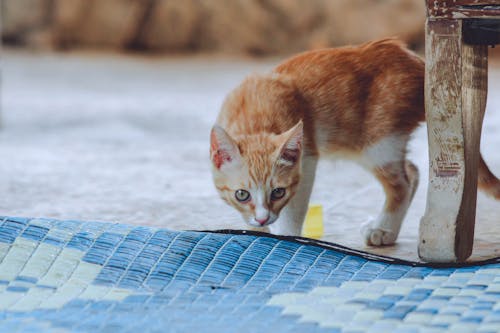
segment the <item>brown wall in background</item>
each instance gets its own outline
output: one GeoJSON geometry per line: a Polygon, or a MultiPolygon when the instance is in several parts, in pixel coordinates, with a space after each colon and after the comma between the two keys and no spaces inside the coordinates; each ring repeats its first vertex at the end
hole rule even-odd
{"type": "Polygon", "coordinates": [[[34,48],[53,48],[58,49],[81,48],[99,48],[119,50],[131,49],[154,52],[184,52],[211,51],[262,55],[291,52],[320,47],[355,44],[382,37],[397,36],[415,48],[423,46],[425,12],[423,0],[0,0],[2,13],[2,38],[4,43],[34,48]]]}

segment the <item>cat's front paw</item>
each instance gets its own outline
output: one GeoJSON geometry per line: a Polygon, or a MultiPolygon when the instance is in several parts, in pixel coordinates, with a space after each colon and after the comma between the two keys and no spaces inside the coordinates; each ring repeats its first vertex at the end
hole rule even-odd
{"type": "Polygon", "coordinates": [[[267,226],[261,227],[257,227],[249,226],[247,229],[247,230],[252,231],[267,233],[271,233],[271,231],[269,227],[267,226]]]}
{"type": "Polygon", "coordinates": [[[373,222],[365,224],[361,229],[361,232],[364,238],[366,245],[376,246],[389,245],[394,244],[397,238],[397,234],[389,230],[385,230],[373,226],[373,222]]]}

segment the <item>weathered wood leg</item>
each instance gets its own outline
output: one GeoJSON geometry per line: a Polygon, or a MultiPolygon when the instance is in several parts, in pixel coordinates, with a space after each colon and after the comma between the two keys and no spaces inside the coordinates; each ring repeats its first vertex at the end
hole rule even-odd
{"type": "Polygon", "coordinates": [[[486,101],[487,85],[487,46],[473,46],[464,44],[462,37],[462,20],[428,20],[426,26],[426,57],[425,104],[428,129],[430,166],[429,167],[429,181],[426,212],[420,223],[418,252],[421,259],[431,262],[453,262],[466,260],[472,252],[477,192],[477,171],[482,123],[486,101]]]}

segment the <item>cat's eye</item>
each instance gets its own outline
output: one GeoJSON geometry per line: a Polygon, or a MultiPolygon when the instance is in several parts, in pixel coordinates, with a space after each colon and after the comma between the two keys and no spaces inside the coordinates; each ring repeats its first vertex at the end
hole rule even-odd
{"type": "Polygon", "coordinates": [[[278,200],[284,197],[286,192],[285,188],[276,188],[272,191],[271,195],[271,199],[274,200],[278,200]]]}
{"type": "Polygon", "coordinates": [[[240,202],[245,202],[249,200],[250,198],[250,194],[248,191],[241,189],[240,189],[235,192],[235,198],[240,202]]]}

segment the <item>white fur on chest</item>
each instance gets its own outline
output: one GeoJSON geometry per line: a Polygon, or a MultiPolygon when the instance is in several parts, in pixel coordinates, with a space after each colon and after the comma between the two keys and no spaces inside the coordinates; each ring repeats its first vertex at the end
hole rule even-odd
{"type": "Polygon", "coordinates": [[[343,159],[350,160],[359,164],[366,169],[371,170],[390,164],[390,163],[403,160],[406,153],[406,148],[408,139],[408,135],[391,135],[376,142],[362,150],[360,153],[356,152],[341,151],[333,152],[321,152],[323,156],[335,159],[343,159]]]}

